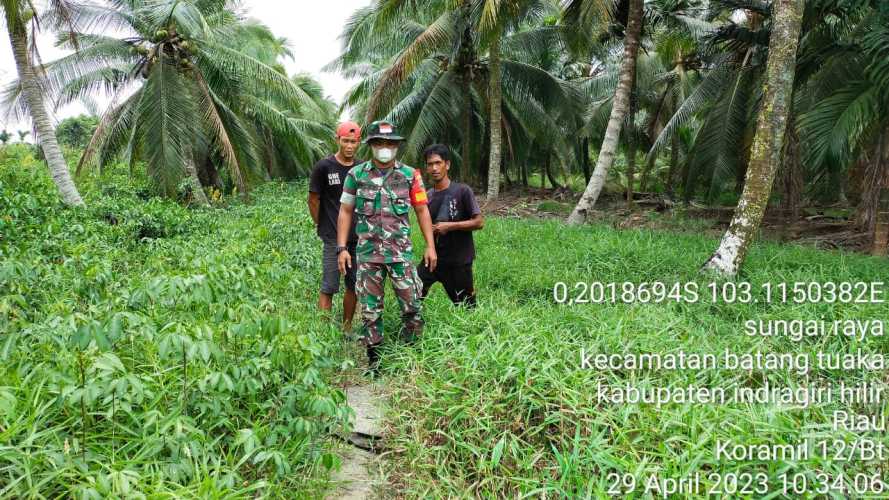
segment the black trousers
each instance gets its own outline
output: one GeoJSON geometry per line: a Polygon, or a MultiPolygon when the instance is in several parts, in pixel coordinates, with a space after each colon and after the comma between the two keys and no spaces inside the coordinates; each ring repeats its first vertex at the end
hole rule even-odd
{"type": "Polygon", "coordinates": [[[472,263],[466,264],[457,264],[439,263],[433,273],[423,264],[418,265],[418,274],[423,284],[422,295],[423,299],[427,296],[432,285],[438,282],[442,284],[448,296],[453,303],[471,308],[476,306],[476,299],[473,280],[472,263]]]}

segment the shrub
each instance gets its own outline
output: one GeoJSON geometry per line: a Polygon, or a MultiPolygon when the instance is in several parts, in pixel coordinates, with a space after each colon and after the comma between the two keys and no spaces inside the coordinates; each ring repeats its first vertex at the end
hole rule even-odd
{"type": "Polygon", "coordinates": [[[246,496],[250,495],[291,496],[313,491],[325,468],[334,462],[326,446],[328,433],[347,424],[344,393],[327,382],[337,361],[338,338],[312,314],[312,302],[298,290],[307,290],[306,266],[315,265],[314,236],[293,219],[293,206],[276,185],[258,191],[256,204],[221,210],[190,210],[166,199],[140,199],[141,184],[117,178],[113,172],[84,184],[87,209],[63,209],[44,168],[29,155],[6,148],[0,170],[0,384],[0,497],[246,496]]]}

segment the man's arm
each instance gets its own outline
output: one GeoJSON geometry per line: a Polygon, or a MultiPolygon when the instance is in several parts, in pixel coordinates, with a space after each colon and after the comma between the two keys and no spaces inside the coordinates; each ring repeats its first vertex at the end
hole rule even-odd
{"type": "Polygon", "coordinates": [[[309,211],[315,225],[317,227],[319,223],[320,205],[320,193],[310,191],[308,195],[308,203],[309,211]]]}
{"type": "Polygon", "coordinates": [[[314,166],[310,176],[308,200],[307,200],[310,213],[316,227],[318,226],[320,214],[320,200],[321,194],[325,187],[325,173],[320,163],[314,166]]]}
{"type": "Polygon", "coordinates": [[[420,228],[425,241],[424,263],[430,271],[434,271],[437,265],[437,255],[435,250],[435,246],[433,232],[433,226],[427,203],[422,203],[414,206],[420,228]]]}
{"type": "Polygon", "coordinates": [[[350,229],[354,210],[354,205],[343,203],[341,202],[337,220],[337,246],[346,246],[348,239],[350,229]]]}
{"type": "Polygon", "coordinates": [[[434,271],[437,265],[437,255],[435,246],[432,221],[428,207],[428,199],[419,170],[414,170],[414,175],[410,192],[410,203],[414,207],[420,228],[425,241],[425,248],[423,261],[427,269],[434,271]]]}
{"type": "Polygon", "coordinates": [[[484,217],[480,214],[476,214],[470,219],[465,221],[445,222],[441,222],[434,225],[434,232],[442,234],[446,234],[447,232],[458,231],[474,231],[483,229],[484,225],[484,217]]]}
{"type": "MultiPolygon", "coordinates": [[[[341,202],[337,220],[337,247],[346,247],[354,210],[354,205],[341,202]]],[[[347,268],[351,268],[353,264],[351,260],[351,254],[347,251],[343,251],[338,254],[337,258],[338,266],[340,273],[345,274],[347,268]]]]}
{"type": "MultiPolygon", "coordinates": [[[[340,201],[340,207],[337,219],[337,247],[346,247],[347,245],[349,234],[351,230],[355,204],[355,197],[358,185],[351,170],[343,182],[343,189],[340,201]]],[[[341,273],[345,274],[347,268],[351,268],[353,264],[349,251],[340,251],[337,256],[338,268],[341,273]]]]}

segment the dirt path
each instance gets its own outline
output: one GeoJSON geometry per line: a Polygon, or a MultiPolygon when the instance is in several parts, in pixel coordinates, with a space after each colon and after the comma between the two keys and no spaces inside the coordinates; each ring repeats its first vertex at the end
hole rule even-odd
{"type": "Polygon", "coordinates": [[[341,436],[344,442],[341,448],[342,467],[332,477],[332,481],[337,485],[335,490],[325,498],[329,500],[341,499],[346,500],[362,500],[376,497],[374,492],[380,485],[377,479],[380,475],[378,471],[380,465],[378,454],[379,450],[378,441],[383,435],[383,427],[382,398],[379,388],[372,385],[346,387],[346,393],[349,406],[354,410],[353,431],[349,436],[341,436]]]}

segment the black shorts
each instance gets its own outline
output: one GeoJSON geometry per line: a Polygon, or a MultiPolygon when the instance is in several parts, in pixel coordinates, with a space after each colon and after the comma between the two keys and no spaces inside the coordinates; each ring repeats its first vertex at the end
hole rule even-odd
{"type": "Polygon", "coordinates": [[[422,297],[426,297],[432,285],[438,281],[442,284],[448,296],[453,303],[472,307],[476,306],[475,292],[474,288],[472,263],[466,264],[457,264],[439,263],[434,272],[430,272],[422,262],[418,267],[418,273],[423,285],[422,297]]]}
{"type": "MultiPolygon", "coordinates": [[[[339,271],[337,262],[338,256],[335,250],[336,246],[335,241],[324,240],[322,254],[322,270],[321,293],[328,295],[334,295],[339,292],[341,275],[339,271]]],[[[344,279],[346,289],[350,291],[355,291],[356,283],[356,270],[357,266],[356,253],[356,243],[349,243],[347,246],[352,259],[352,267],[347,269],[344,279]]]]}

